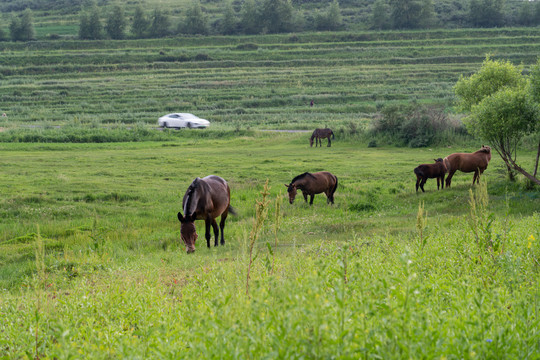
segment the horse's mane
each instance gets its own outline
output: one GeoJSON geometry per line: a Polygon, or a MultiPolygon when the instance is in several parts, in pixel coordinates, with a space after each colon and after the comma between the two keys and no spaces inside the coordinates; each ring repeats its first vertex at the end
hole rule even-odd
{"type": "MultiPolygon", "coordinates": [[[[187,191],[186,192],[185,196],[187,199],[184,211],[189,210],[191,207],[191,201],[193,193],[200,187],[199,178],[196,178],[189,186],[187,191]]],[[[192,215],[186,213],[185,216],[187,216],[192,215]]]]}
{"type": "Polygon", "coordinates": [[[297,176],[292,179],[291,184],[298,180],[303,179],[305,177],[309,176],[314,177],[311,173],[307,172],[304,173],[297,176]]]}
{"type": "Polygon", "coordinates": [[[483,146],[482,148],[476,151],[476,153],[484,152],[485,153],[489,153],[487,154],[491,153],[491,148],[488,146],[483,146]]]}

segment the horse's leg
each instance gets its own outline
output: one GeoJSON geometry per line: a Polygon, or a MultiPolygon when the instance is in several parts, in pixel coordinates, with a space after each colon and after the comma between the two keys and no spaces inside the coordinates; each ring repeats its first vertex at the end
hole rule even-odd
{"type": "Polygon", "coordinates": [[[314,198],[314,194],[311,194],[310,197],[310,205],[314,204],[313,203],[314,198]]]}
{"type": "Polygon", "coordinates": [[[437,177],[437,190],[439,190],[440,182],[440,177],[437,177]]]}
{"type": "Polygon", "coordinates": [[[417,175],[416,188],[416,192],[418,192],[419,185],[421,180],[421,177],[417,175]]]}
{"type": "Polygon", "coordinates": [[[441,177],[441,189],[444,189],[444,185],[445,175],[444,173],[441,177]]]}
{"type": "Polygon", "coordinates": [[[220,222],[221,238],[221,245],[225,245],[224,234],[225,221],[228,215],[228,210],[226,210],[221,216],[220,222]]]}
{"type": "Polygon", "coordinates": [[[327,147],[331,147],[331,139],[329,134],[328,138],[328,142],[327,147]]]}
{"type": "Polygon", "coordinates": [[[213,227],[215,241],[214,242],[214,246],[218,246],[219,233],[219,229],[217,223],[215,219],[212,219],[212,229],[213,227]]]}
{"type": "Polygon", "coordinates": [[[206,220],[205,218],[205,236],[207,243],[207,247],[210,248],[210,237],[211,239],[210,231],[210,227],[213,220],[209,217],[208,216],[206,220]]]}
{"type": "Polygon", "coordinates": [[[303,196],[306,203],[307,203],[308,200],[307,199],[308,194],[306,192],[302,191],[303,196]]]}
{"type": "Polygon", "coordinates": [[[318,139],[319,147],[322,147],[322,140],[319,136],[317,139],[318,139]]]}
{"type": "Polygon", "coordinates": [[[424,187],[425,182],[426,184],[427,178],[422,178],[422,180],[420,184],[420,187],[423,192],[425,192],[424,187]]]}
{"type": "Polygon", "coordinates": [[[475,183],[475,180],[479,185],[479,172],[477,168],[474,173],[472,185],[476,184],[475,183]]]}
{"type": "Polygon", "coordinates": [[[449,188],[451,184],[451,180],[455,172],[456,171],[451,171],[451,173],[450,171],[446,180],[446,187],[449,188]]]}

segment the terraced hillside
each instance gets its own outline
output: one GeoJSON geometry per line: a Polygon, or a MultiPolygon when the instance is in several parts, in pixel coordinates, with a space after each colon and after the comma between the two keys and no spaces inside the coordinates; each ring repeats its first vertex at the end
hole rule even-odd
{"type": "Polygon", "coordinates": [[[1,111],[8,115],[0,123],[2,128],[23,125],[110,124],[125,124],[140,123],[155,125],[158,116],[171,111],[193,112],[212,121],[216,128],[308,128],[325,125],[339,126],[353,124],[363,126],[384,105],[393,102],[408,102],[437,103],[450,107],[453,103],[452,87],[461,75],[476,71],[488,53],[495,58],[507,59],[526,68],[536,62],[540,49],[540,28],[515,29],[352,33],[348,32],[229,37],[193,37],[144,40],[104,41],[39,41],[27,43],[0,43],[0,74],[1,111]]]}

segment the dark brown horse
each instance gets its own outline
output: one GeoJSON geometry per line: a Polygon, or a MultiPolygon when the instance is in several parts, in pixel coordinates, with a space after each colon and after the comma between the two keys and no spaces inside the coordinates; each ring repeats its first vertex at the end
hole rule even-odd
{"type": "Polygon", "coordinates": [[[213,175],[202,178],[196,178],[188,188],[183,198],[183,207],[184,215],[179,211],[177,215],[181,225],[181,237],[186,246],[187,253],[191,253],[195,251],[195,242],[198,236],[194,224],[194,220],[205,220],[205,237],[207,241],[207,245],[210,249],[210,226],[213,227],[215,238],[215,246],[218,246],[218,241],[219,231],[221,228],[221,245],[225,244],[223,231],[228,213],[234,214],[234,211],[230,205],[230,190],[226,181],[220,177],[213,175]],[[215,219],[221,215],[219,228],[218,227],[215,219]]]}
{"type": "Polygon", "coordinates": [[[319,145],[322,147],[322,139],[327,138],[328,140],[328,145],[326,146],[330,147],[331,146],[331,142],[330,138],[331,136],[333,140],[334,138],[334,134],[332,130],[328,128],[320,129],[318,128],[314,130],[310,139],[310,144],[311,148],[313,145],[313,141],[315,138],[316,146],[319,145]]]}
{"type": "Polygon", "coordinates": [[[473,186],[475,182],[479,183],[480,176],[486,169],[491,158],[491,147],[482,145],[482,148],[473,153],[454,153],[444,158],[444,163],[447,169],[448,175],[446,182],[446,187],[450,187],[452,177],[457,170],[468,173],[469,172],[474,172],[473,181],[473,186]]]}
{"type": "Polygon", "coordinates": [[[297,194],[297,189],[302,191],[305,200],[307,203],[307,196],[310,195],[310,205],[313,205],[314,194],[325,193],[327,197],[327,203],[331,203],[334,204],[334,194],[338,185],[338,178],[329,172],[321,172],[311,173],[307,172],[293,178],[290,184],[285,184],[288,192],[290,205],[292,204],[297,194]]]}
{"type": "Polygon", "coordinates": [[[437,188],[438,190],[440,185],[444,189],[444,179],[446,172],[446,167],[442,158],[435,159],[435,164],[422,164],[415,168],[414,172],[417,178],[416,185],[416,192],[418,192],[419,186],[424,193],[424,185],[428,178],[437,178],[437,188]]]}

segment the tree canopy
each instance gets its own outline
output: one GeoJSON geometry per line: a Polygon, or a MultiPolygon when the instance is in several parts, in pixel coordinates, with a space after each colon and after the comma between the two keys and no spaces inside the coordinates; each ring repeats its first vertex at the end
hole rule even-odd
{"type": "Polygon", "coordinates": [[[471,112],[464,122],[470,132],[489,143],[500,155],[512,175],[512,170],[517,171],[535,183],[540,184],[540,179],[536,178],[540,148],[540,142],[538,148],[536,165],[532,175],[517,164],[517,149],[524,135],[533,134],[540,135],[540,115],[538,99],[538,83],[540,83],[540,60],[530,76],[522,75],[521,68],[515,66],[508,61],[498,61],[492,60],[488,57],[484,62],[480,70],[469,77],[461,77],[454,88],[461,109],[471,112]]]}

